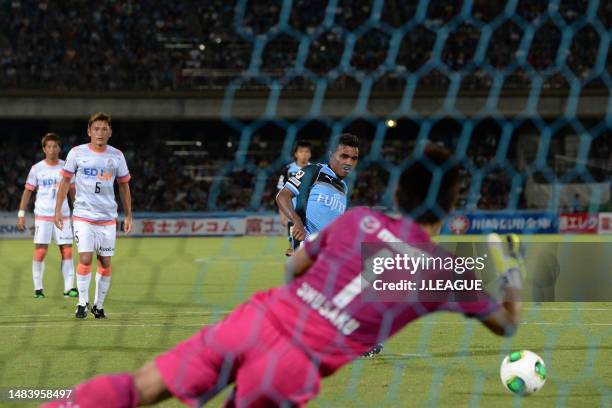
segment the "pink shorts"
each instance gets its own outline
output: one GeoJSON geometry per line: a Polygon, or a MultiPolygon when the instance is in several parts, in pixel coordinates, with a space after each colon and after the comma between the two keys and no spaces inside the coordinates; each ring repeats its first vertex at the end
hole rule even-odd
{"type": "Polygon", "coordinates": [[[250,303],[244,303],[223,320],[213,325],[204,327],[198,333],[156,358],[155,362],[165,383],[172,394],[188,405],[201,406],[230,384],[235,382],[235,389],[225,406],[234,407],[303,406],[318,394],[320,387],[320,376],[317,368],[303,351],[291,343],[290,339],[275,327],[261,308],[250,303]]]}

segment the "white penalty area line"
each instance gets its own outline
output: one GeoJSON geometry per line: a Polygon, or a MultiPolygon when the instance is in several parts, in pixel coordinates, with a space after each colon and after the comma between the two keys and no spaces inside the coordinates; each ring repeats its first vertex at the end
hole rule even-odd
{"type": "MultiPolygon", "coordinates": [[[[587,323],[565,322],[536,322],[522,321],[519,325],[539,325],[562,326],[574,326],[578,327],[587,326],[612,326],[612,323],[587,323]]],[[[450,325],[448,324],[457,325],[461,325],[467,322],[452,322],[448,321],[442,322],[441,321],[429,322],[423,321],[418,324],[433,325],[439,324],[442,325],[450,325]]]]}
{"type": "Polygon", "coordinates": [[[196,263],[226,264],[228,263],[235,264],[284,264],[287,259],[270,258],[266,259],[256,258],[251,259],[245,258],[240,259],[232,258],[215,258],[211,259],[203,258],[198,258],[193,261],[196,263]]]}
{"type": "MultiPolygon", "coordinates": [[[[112,316],[121,316],[125,315],[138,316],[169,317],[179,317],[182,315],[199,315],[203,316],[224,315],[229,314],[234,309],[223,309],[221,310],[205,310],[199,311],[195,310],[179,311],[172,313],[149,312],[119,311],[112,311],[112,316]]],[[[588,308],[536,307],[528,307],[524,310],[560,311],[608,311],[612,309],[606,308],[588,308]]],[[[67,313],[61,314],[0,314],[0,319],[12,319],[27,318],[46,317],[59,318],[66,317],[67,313]]],[[[579,325],[610,325],[611,323],[568,323],[579,325]]],[[[435,324],[439,322],[428,322],[420,321],[411,324],[435,324]]],[[[531,324],[540,324],[559,325],[567,323],[540,323],[532,322],[531,324]]],[[[448,323],[455,324],[462,324],[462,322],[445,322],[444,324],[448,323]]],[[[528,322],[522,322],[522,324],[528,324],[528,322]]]]}
{"type": "Polygon", "coordinates": [[[57,327],[61,328],[82,326],[88,328],[95,328],[116,327],[139,327],[143,328],[156,327],[202,327],[206,325],[201,323],[187,324],[164,324],[160,323],[134,324],[127,324],[123,323],[117,324],[105,322],[87,323],[89,322],[77,321],[76,320],[71,324],[41,324],[37,323],[34,325],[6,325],[0,324],[0,327],[5,328],[27,328],[32,329],[40,327],[41,328],[53,328],[57,327]]]}
{"type": "Polygon", "coordinates": [[[565,325],[580,326],[612,326],[612,323],[563,323],[543,322],[524,322],[520,324],[542,325],[553,325],[555,326],[560,325],[567,326],[565,325]]]}
{"type": "MultiPolygon", "coordinates": [[[[16,325],[6,324],[0,324],[1,328],[27,328],[31,329],[40,327],[45,328],[52,328],[75,327],[79,325],[87,328],[124,327],[139,327],[143,328],[154,327],[166,327],[170,326],[181,327],[202,327],[207,324],[201,323],[189,323],[185,324],[163,323],[141,323],[137,324],[131,323],[121,323],[115,324],[108,321],[97,322],[92,324],[82,320],[78,321],[75,320],[71,323],[41,323],[37,322],[33,324],[20,324],[16,325]]],[[[573,326],[577,327],[590,326],[612,326],[612,323],[572,323],[550,322],[522,322],[521,325],[535,325],[558,326],[573,326]]],[[[467,322],[415,322],[409,325],[460,325],[465,325],[467,322]]]]}
{"type": "Polygon", "coordinates": [[[572,307],[540,307],[534,306],[536,307],[526,307],[525,310],[531,310],[554,311],[608,311],[612,309],[607,308],[594,308],[572,307]]]}
{"type": "MultiPolygon", "coordinates": [[[[232,309],[226,309],[228,310],[186,311],[181,311],[173,313],[145,312],[121,312],[123,311],[116,312],[112,311],[112,315],[119,315],[117,316],[127,315],[142,316],[140,315],[166,317],[176,317],[182,315],[197,315],[208,316],[220,314],[226,315],[234,310],[232,309]]],[[[21,318],[48,317],[58,317],[56,318],[66,317],[66,314],[22,314],[18,315],[6,314],[0,314],[0,319],[21,318]]],[[[582,308],[578,309],[568,308],[547,308],[532,307],[524,309],[526,310],[575,311],[573,310],[586,311],[607,311],[612,310],[607,308],[582,308]]]]}
{"type": "MultiPolygon", "coordinates": [[[[388,353],[382,352],[384,353],[380,355],[384,358],[388,360],[391,360],[395,358],[407,358],[405,357],[414,358],[431,358],[432,356],[431,354],[425,353],[388,353]]],[[[372,359],[370,357],[362,356],[358,360],[363,360],[367,361],[372,359]]]]}
{"type": "MultiPolygon", "coordinates": [[[[172,313],[144,312],[111,312],[112,315],[125,315],[140,316],[145,315],[149,316],[170,317],[179,317],[182,315],[197,315],[208,316],[220,314],[224,315],[229,313],[233,310],[219,310],[217,311],[184,311],[172,313]]],[[[0,319],[20,318],[39,317],[57,317],[59,318],[68,316],[65,314],[31,314],[29,315],[0,315],[0,319]]],[[[2,325],[0,322],[0,326],[2,325]]]]}

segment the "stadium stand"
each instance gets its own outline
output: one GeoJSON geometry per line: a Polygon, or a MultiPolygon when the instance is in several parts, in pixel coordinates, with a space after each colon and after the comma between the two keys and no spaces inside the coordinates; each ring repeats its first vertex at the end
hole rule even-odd
{"type": "MultiPolygon", "coordinates": [[[[99,1],[92,5],[76,1],[57,2],[24,0],[0,1],[0,89],[92,90],[188,91],[207,89],[222,89],[234,79],[241,77],[252,63],[255,36],[269,31],[273,33],[263,51],[259,77],[281,77],[297,67],[299,35],[306,33],[314,36],[303,66],[315,75],[329,73],[339,65],[348,32],[357,35],[350,64],[354,72],[377,73],[376,90],[395,90],[404,73],[422,69],[432,55],[438,28],[447,23],[461,10],[462,1],[430,1],[426,13],[426,18],[403,35],[394,64],[384,64],[390,50],[392,29],[406,26],[417,11],[415,2],[393,0],[385,2],[381,15],[382,28],[360,29],[371,13],[372,1],[338,1],[335,25],[328,29],[322,26],[326,2],[300,0],[294,2],[289,19],[291,30],[275,31],[281,10],[277,1],[251,1],[247,4],[241,26],[234,30],[235,9],[229,3],[219,0],[173,4],[161,1],[99,1]]],[[[541,18],[546,2],[519,1],[514,17],[496,25],[485,56],[477,58],[474,53],[483,37],[483,24],[493,21],[503,11],[504,3],[478,0],[473,3],[471,19],[459,25],[445,43],[440,59],[450,71],[435,69],[424,74],[419,82],[420,89],[443,89],[449,86],[448,72],[463,71],[462,91],[487,90],[494,82],[485,68],[507,69],[504,89],[523,89],[531,83],[530,73],[516,66],[524,22],[536,23],[533,41],[526,57],[531,68],[537,72],[550,72],[545,81],[544,89],[568,88],[567,75],[554,66],[561,39],[559,24],[570,24],[585,13],[588,2],[581,0],[562,1],[558,11],[564,22],[541,18]]],[[[589,79],[586,88],[603,87],[600,75],[593,72],[601,37],[592,24],[585,24],[573,38],[566,57],[569,70],[578,78],[589,79]]],[[[354,75],[343,73],[330,83],[330,89],[358,90],[354,75]]],[[[609,27],[612,22],[612,2],[601,2],[596,14],[603,25],[609,27]]],[[[285,89],[305,89],[313,86],[302,75],[284,84],[285,89]]],[[[250,81],[246,86],[255,89],[264,87],[257,81],[250,81]]],[[[608,52],[606,69],[612,68],[612,58],[608,52]]]]}
{"type": "MultiPolygon", "coordinates": [[[[208,131],[219,132],[218,137],[207,137],[202,134],[202,124],[185,125],[173,132],[169,124],[156,134],[159,124],[143,122],[124,126],[120,123],[115,124],[115,145],[124,151],[132,173],[133,180],[132,187],[135,206],[140,211],[273,210],[275,206],[274,200],[277,176],[273,176],[267,181],[260,205],[253,206],[250,200],[254,190],[255,176],[244,168],[234,167],[227,175],[223,171],[231,162],[237,150],[237,136],[233,136],[218,123],[206,124],[208,131]],[[214,203],[208,202],[212,181],[220,176],[222,180],[221,193],[214,203]]],[[[0,158],[15,165],[0,167],[0,211],[15,211],[30,165],[42,158],[37,135],[24,138],[21,129],[8,126],[5,136],[5,148],[0,153],[0,158]]],[[[363,161],[359,167],[352,189],[351,205],[384,206],[383,197],[390,173],[380,164],[363,161]]],[[[472,169],[488,169],[497,149],[501,130],[493,121],[484,121],[474,131],[462,171],[469,176],[472,169]]],[[[491,210],[507,208],[512,181],[508,173],[499,166],[486,173],[475,201],[479,209],[491,210]]],[[[279,139],[265,138],[257,132],[251,141],[247,158],[256,169],[265,169],[277,160],[280,148],[279,139]]],[[[601,137],[594,140],[588,159],[590,174],[594,181],[605,181],[609,174],[607,166],[612,156],[612,137],[601,137]]],[[[560,179],[575,166],[570,149],[573,134],[569,128],[558,132],[559,140],[558,146],[549,152],[549,165],[560,179]]],[[[397,138],[391,133],[382,147],[382,156],[391,163],[398,163],[403,153],[407,155],[414,147],[417,131],[412,138],[397,138]]],[[[507,159],[522,177],[522,188],[528,173],[527,165],[517,152],[519,140],[534,133],[533,127],[525,126],[518,129],[509,147],[507,159]]],[[[451,146],[457,141],[444,136],[456,123],[450,119],[439,123],[430,136],[431,140],[451,146]]],[[[73,146],[86,140],[84,135],[64,134],[64,154],[73,146]]],[[[468,176],[463,185],[459,209],[466,209],[472,181],[468,176]]],[[[314,140],[314,157],[324,158],[324,143],[314,140]]],[[[538,208],[527,203],[522,192],[517,203],[518,208],[538,208]]],[[[409,121],[401,121],[397,126],[403,131],[419,125],[409,121]]],[[[366,142],[361,155],[366,156],[368,152],[368,142],[374,134],[361,135],[366,142]]]]}

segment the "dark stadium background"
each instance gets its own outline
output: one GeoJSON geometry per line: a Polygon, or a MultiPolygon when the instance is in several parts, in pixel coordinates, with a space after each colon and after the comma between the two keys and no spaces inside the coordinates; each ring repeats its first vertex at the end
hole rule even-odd
{"type": "MultiPolygon", "coordinates": [[[[486,225],[545,223],[546,229],[506,231],[549,242],[609,245],[612,229],[612,0],[419,0],[304,0],[100,1],[0,0],[0,277],[0,332],[0,386],[64,387],[100,373],[135,369],[153,356],[184,339],[203,324],[216,321],[253,292],[281,284],[286,242],[273,199],[280,170],[290,161],[293,142],[304,138],[313,144],[313,161],[323,161],[340,132],[352,132],[361,138],[360,166],[348,179],[351,204],[391,209],[398,172],[418,156],[425,141],[443,144],[454,150],[465,177],[457,210],[445,228],[457,240],[480,239],[486,225]],[[31,289],[31,230],[21,233],[15,227],[18,204],[30,166],[42,158],[40,139],[49,130],[63,139],[62,159],[74,145],[87,143],[87,117],[100,110],[113,116],[113,135],[109,143],[124,152],[130,171],[136,238],[119,239],[113,284],[107,305],[108,325],[74,321],[74,302],[59,297],[56,250],[50,251],[45,280],[46,303],[34,302],[31,289]],[[187,225],[204,235],[217,235],[224,222],[233,225],[232,236],[188,238],[171,236],[187,225]],[[91,345],[103,344],[98,354],[91,345]]],[[[470,323],[445,314],[422,320],[388,343],[379,359],[360,360],[324,383],[325,390],[312,406],[402,406],[408,401],[417,406],[611,406],[610,302],[592,303],[532,304],[525,308],[525,326],[514,339],[502,343],[470,323]],[[528,402],[506,394],[498,379],[499,362],[512,350],[526,348],[538,352],[551,370],[549,383],[528,402]]]]}

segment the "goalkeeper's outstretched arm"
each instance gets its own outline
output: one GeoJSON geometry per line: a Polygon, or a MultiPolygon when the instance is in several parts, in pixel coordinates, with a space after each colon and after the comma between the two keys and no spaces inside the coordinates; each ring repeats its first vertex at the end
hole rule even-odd
{"type": "Polygon", "coordinates": [[[310,267],[313,263],[313,261],[304,249],[300,247],[288,260],[285,265],[285,281],[289,282],[298,277],[304,274],[310,267]]]}
{"type": "Polygon", "coordinates": [[[482,320],[482,323],[490,330],[497,335],[509,337],[515,333],[520,323],[520,310],[522,304],[520,298],[520,289],[507,286],[505,290],[504,298],[499,309],[482,320]]]}

